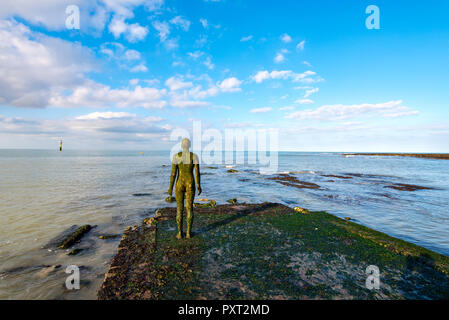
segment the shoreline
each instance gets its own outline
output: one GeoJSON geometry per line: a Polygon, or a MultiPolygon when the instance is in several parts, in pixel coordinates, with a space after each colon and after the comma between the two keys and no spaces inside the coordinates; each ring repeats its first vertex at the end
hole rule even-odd
{"type": "Polygon", "coordinates": [[[417,153],[343,153],[344,156],[373,156],[404,157],[414,157],[419,158],[434,159],[449,160],[449,154],[433,153],[427,153],[423,154],[417,153]]]}
{"type": "Polygon", "coordinates": [[[352,222],[350,218],[342,219],[325,212],[312,212],[275,203],[256,204],[230,204],[195,209],[195,233],[192,239],[175,240],[175,208],[164,208],[156,211],[156,217],[144,219],[140,226],[127,227],[98,294],[100,300],[118,299],[439,299],[449,299],[449,292],[443,288],[449,287],[449,257],[443,255],[352,222]],[[365,287],[366,267],[376,265],[382,274],[380,290],[369,290],[365,287]]]}

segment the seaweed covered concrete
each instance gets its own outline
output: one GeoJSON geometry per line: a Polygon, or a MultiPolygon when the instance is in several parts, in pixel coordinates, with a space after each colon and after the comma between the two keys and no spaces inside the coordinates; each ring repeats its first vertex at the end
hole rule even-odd
{"type": "Polygon", "coordinates": [[[275,203],[256,204],[230,204],[195,209],[194,232],[193,238],[176,240],[176,208],[158,209],[155,218],[148,218],[139,226],[129,227],[125,232],[109,270],[98,293],[98,299],[449,299],[449,258],[418,246],[323,212],[300,211],[275,203]],[[380,271],[380,289],[371,291],[366,286],[366,268],[370,265],[376,265],[380,271]]]}

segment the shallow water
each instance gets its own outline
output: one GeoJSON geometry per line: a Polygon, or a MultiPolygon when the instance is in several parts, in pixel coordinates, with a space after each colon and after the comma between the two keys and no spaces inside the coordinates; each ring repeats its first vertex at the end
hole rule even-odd
{"type": "MultiPolygon", "coordinates": [[[[94,299],[120,239],[100,240],[97,235],[123,232],[126,226],[140,223],[143,217],[152,215],[158,206],[175,206],[164,202],[169,183],[170,165],[168,152],[145,152],[143,156],[138,151],[74,151],[0,150],[0,299],[94,299]],[[76,256],[68,256],[66,251],[43,248],[48,241],[69,227],[88,223],[98,226],[83,239],[79,246],[89,248],[76,256]],[[67,265],[81,266],[81,290],[68,291],[65,287],[65,269],[67,265]],[[62,265],[54,270],[43,266],[62,265]]],[[[273,201],[292,206],[296,205],[315,210],[325,210],[341,217],[350,217],[359,223],[449,256],[449,161],[400,157],[343,156],[336,153],[279,153],[279,172],[293,172],[297,179],[321,185],[319,190],[292,188],[267,179],[267,175],[259,174],[258,166],[238,164],[233,167],[240,172],[231,174],[224,164],[213,165],[218,169],[202,168],[202,198],[211,198],[222,204],[231,197],[243,202],[273,201]],[[384,187],[393,183],[405,183],[436,188],[433,190],[419,190],[409,193],[384,187]],[[327,175],[362,174],[349,179],[322,176],[327,175]]]]}

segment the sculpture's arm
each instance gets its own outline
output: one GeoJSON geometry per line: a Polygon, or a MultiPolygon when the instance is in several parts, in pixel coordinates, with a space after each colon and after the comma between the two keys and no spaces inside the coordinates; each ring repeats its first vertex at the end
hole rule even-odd
{"type": "Polygon", "coordinates": [[[198,195],[200,195],[202,191],[201,187],[200,176],[200,171],[199,160],[197,156],[198,155],[194,155],[194,163],[195,175],[196,183],[198,187],[198,195]]]}
{"type": "Polygon", "coordinates": [[[178,174],[178,166],[174,161],[172,164],[172,170],[170,178],[170,185],[168,190],[168,194],[171,196],[172,194],[174,182],[175,182],[177,174],[178,174]]]}

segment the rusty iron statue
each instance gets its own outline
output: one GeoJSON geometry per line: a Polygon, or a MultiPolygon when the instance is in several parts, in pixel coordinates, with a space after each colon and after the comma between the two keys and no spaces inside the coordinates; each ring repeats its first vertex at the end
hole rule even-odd
{"type": "Polygon", "coordinates": [[[170,180],[170,185],[167,193],[172,197],[173,186],[176,179],[175,191],[175,195],[177,206],[177,214],[176,219],[178,230],[177,239],[181,239],[183,235],[183,221],[184,199],[186,199],[186,222],[187,220],[186,238],[190,238],[192,234],[193,212],[193,206],[196,188],[195,181],[198,188],[198,195],[200,195],[202,191],[200,181],[199,159],[197,155],[189,151],[191,143],[189,139],[184,138],[181,143],[182,152],[180,152],[174,155],[172,161],[172,170],[170,180]],[[195,168],[195,180],[193,173],[195,168]]]}

